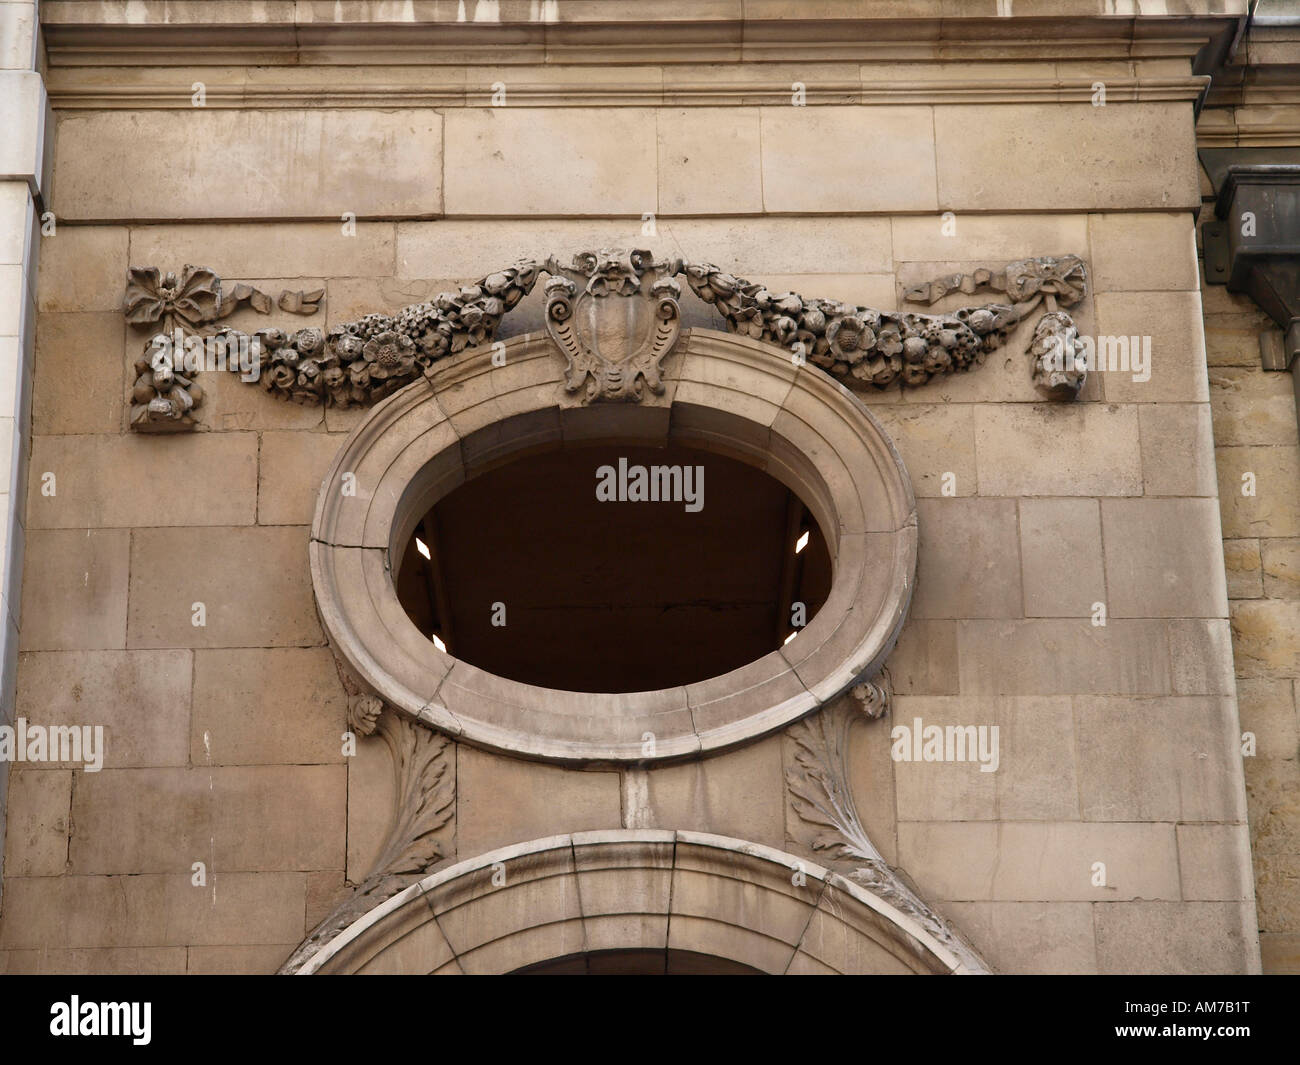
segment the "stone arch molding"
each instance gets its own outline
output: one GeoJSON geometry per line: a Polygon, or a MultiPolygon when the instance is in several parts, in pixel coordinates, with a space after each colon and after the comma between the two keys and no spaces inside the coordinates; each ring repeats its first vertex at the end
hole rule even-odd
{"type": "Polygon", "coordinates": [[[589,373],[548,333],[528,334],[436,363],[425,376],[379,403],[345,441],[321,487],[309,548],[317,606],[332,647],[356,682],[359,699],[376,698],[424,724],[488,749],[567,764],[640,763],[686,758],[743,743],[793,722],[878,670],[897,639],[912,595],[917,549],[916,508],[906,471],[892,443],[862,403],[846,387],[764,343],[710,330],[683,331],[664,342],[657,317],[646,327],[646,349],[655,355],[654,376],[630,403],[604,393],[626,391],[626,381],[596,365],[589,373]],[[499,678],[438,650],[414,627],[397,600],[392,569],[421,515],[463,481],[527,452],[596,443],[661,446],[674,442],[726,454],[765,470],[803,498],[827,536],[835,574],[829,601],[791,643],[739,669],[696,684],[653,692],[600,694],[555,691],[499,678]]]}
{"type": "Polygon", "coordinates": [[[575,954],[619,950],[687,951],[737,962],[771,974],[973,974],[987,971],[976,958],[945,945],[910,914],[842,876],[816,864],[775,849],[727,837],[684,831],[620,829],[554,836],[491,851],[428,875],[370,910],[326,943],[290,959],[283,972],[302,974],[452,974],[501,973],[575,954]]]}

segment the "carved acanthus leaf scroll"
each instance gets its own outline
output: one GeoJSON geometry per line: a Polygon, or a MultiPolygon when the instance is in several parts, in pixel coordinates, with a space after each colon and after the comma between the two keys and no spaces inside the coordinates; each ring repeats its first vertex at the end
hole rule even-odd
{"type": "MultiPolygon", "coordinates": [[[[317,925],[280,970],[289,972],[363,914],[421,878],[434,865],[452,854],[446,830],[453,820],[455,796],[454,746],[449,738],[410,720],[406,715],[389,712],[379,714],[377,731],[389,748],[394,768],[397,798],[393,823],[369,875],[317,925]]],[[[358,704],[358,712],[367,717],[372,704],[358,704]]],[[[349,723],[353,718],[354,695],[349,706],[349,723]]]]}
{"type": "MultiPolygon", "coordinates": [[[[426,373],[439,359],[494,340],[501,321],[547,273],[547,330],[566,358],[565,389],[583,402],[636,402],[663,391],[662,364],[679,338],[681,275],[696,295],[719,311],[729,331],[782,347],[849,385],[921,385],[935,376],[971,369],[1046,299],[1048,312],[1038,324],[1032,344],[1035,381],[1054,398],[1072,398],[1082,385],[1086,368],[1081,341],[1070,317],[1056,307],[1077,304],[1087,293],[1086,265],[1075,255],[1020,260],[1000,271],[981,269],[970,275],[952,275],[907,290],[905,299],[932,303],[953,291],[997,290],[1013,301],[958,309],[945,315],[880,310],[791,293],[780,294],[707,264],[655,258],[651,251],[606,250],[579,253],[566,265],[553,256],[543,264],[526,259],[471,284],[392,314],[373,314],[323,330],[266,328],[249,335],[215,324],[243,303],[267,314],[272,305],[268,296],[242,284],[225,293],[212,270],[187,266],[179,279],[154,268],[132,268],[128,276],[126,315],[134,324],[181,328],[219,340],[229,350],[252,351],[252,374],[245,358],[219,362],[219,368],[242,373],[280,399],[342,407],[374,403],[426,373]]],[[[141,430],[194,428],[192,376],[201,367],[178,362],[170,368],[188,378],[185,384],[139,372],[132,426],[141,430]]],[[[324,294],[319,291],[280,294],[279,307],[295,313],[313,314],[324,294]]]]}
{"type": "Polygon", "coordinates": [[[972,970],[988,972],[990,968],[932,908],[927,905],[885,861],[871,841],[856,808],[851,789],[849,767],[849,742],[852,729],[866,717],[880,717],[888,700],[887,689],[878,681],[854,686],[853,698],[834,701],[791,727],[788,734],[795,744],[794,762],[786,767],[786,781],[795,814],[811,828],[810,847],[844,875],[917,922],[972,970]]]}

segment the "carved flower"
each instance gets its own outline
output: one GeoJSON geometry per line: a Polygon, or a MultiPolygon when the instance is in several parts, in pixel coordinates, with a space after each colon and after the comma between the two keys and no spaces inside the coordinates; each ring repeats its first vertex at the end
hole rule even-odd
{"type": "Polygon", "coordinates": [[[178,281],[174,273],[168,272],[164,278],[156,267],[129,268],[125,302],[125,318],[134,325],[152,324],[166,316],[176,318],[192,327],[213,321],[218,317],[221,300],[221,279],[210,270],[186,264],[178,281]]]}
{"type": "Polygon", "coordinates": [[[415,371],[415,344],[411,339],[390,330],[380,333],[367,342],[363,349],[363,355],[369,367],[371,379],[380,381],[407,376],[415,371]]]}
{"type": "Polygon", "coordinates": [[[368,736],[374,733],[383,705],[382,701],[375,695],[368,693],[362,693],[353,696],[349,699],[347,717],[349,726],[355,732],[363,736],[368,736]]]}
{"type": "Polygon", "coordinates": [[[296,372],[294,368],[284,363],[279,363],[273,365],[263,377],[264,386],[271,392],[286,392],[292,387],[296,380],[296,372]]]}
{"type": "Polygon", "coordinates": [[[292,342],[294,348],[301,354],[305,356],[313,355],[321,351],[324,346],[324,336],[319,328],[304,328],[295,333],[292,342]]]}

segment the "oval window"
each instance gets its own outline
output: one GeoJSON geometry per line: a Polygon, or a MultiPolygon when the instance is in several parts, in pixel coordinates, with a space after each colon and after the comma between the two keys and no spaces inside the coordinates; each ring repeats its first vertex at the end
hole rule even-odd
{"type": "Polygon", "coordinates": [[[782,482],[736,459],[686,446],[646,447],[602,445],[556,449],[510,461],[468,481],[441,499],[418,521],[401,557],[394,582],[403,608],[422,633],[450,654],[498,676],[544,688],[603,693],[648,691],[690,684],[737,669],[778,648],[813,619],[828,597],[832,579],[830,555],[823,535],[803,501],[782,482]]]}

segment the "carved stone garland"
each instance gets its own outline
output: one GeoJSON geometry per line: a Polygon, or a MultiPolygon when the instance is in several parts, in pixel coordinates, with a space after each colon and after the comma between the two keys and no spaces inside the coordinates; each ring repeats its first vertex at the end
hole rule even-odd
{"type": "Polygon", "coordinates": [[[810,847],[846,877],[864,887],[917,922],[974,971],[990,972],[988,964],[892,870],[872,843],[859,817],[851,790],[848,763],[849,736],[854,726],[865,717],[873,719],[884,716],[891,702],[887,688],[878,682],[863,682],[851,689],[853,698],[836,700],[792,726],[787,733],[796,745],[795,761],[785,768],[786,782],[795,814],[810,828],[810,847]]]}
{"type": "MultiPolygon", "coordinates": [[[[931,304],[952,291],[1000,290],[1013,301],[960,309],[950,314],[889,312],[791,293],[779,294],[708,264],[656,258],[648,250],[579,252],[566,267],[554,255],[543,265],[528,259],[431,301],[411,305],[393,315],[371,314],[328,330],[267,328],[249,335],[216,324],[243,304],[269,314],[271,298],[242,283],[226,293],[212,270],[186,266],[179,280],[152,267],[129,270],[124,313],[136,326],[161,327],[136,361],[131,427],[144,433],[195,429],[203,392],[194,379],[195,368],[178,353],[160,356],[173,336],[189,335],[220,343],[220,366],[242,373],[239,358],[226,359],[224,351],[251,351],[262,387],[279,399],[341,407],[372,404],[411,382],[440,359],[494,340],[503,317],[530,293],[541,273],[547,273],[546,328],[567,359],[565,388],[583,401],[639,402],[647,391],[660,394],[662,361],[675,345],[680,328],[680,275],[695,294],[720,312],[729,331],[783,347],[842,381],[885,388],[897,383],[917,387],[935,376],[971,369],[1045,300],[1048,312],[1038,322],[1030,345],[1035,383],[1052,398],[1074,398],[1085,379],[1084,347],[1071,318],[1056,305],[1073,306],[1087,295],[1086,264],[1074,255],[1020,260],[1002,270],[953,275],[907,290],[906,300],[931,304]],[[626,311],[641,332],[625,337],[623,350],[607,351],[600,317],[626,311]]],[[[282,292],[278,306],[289,313],[313,314],[324,294],[282,292]]]]}

